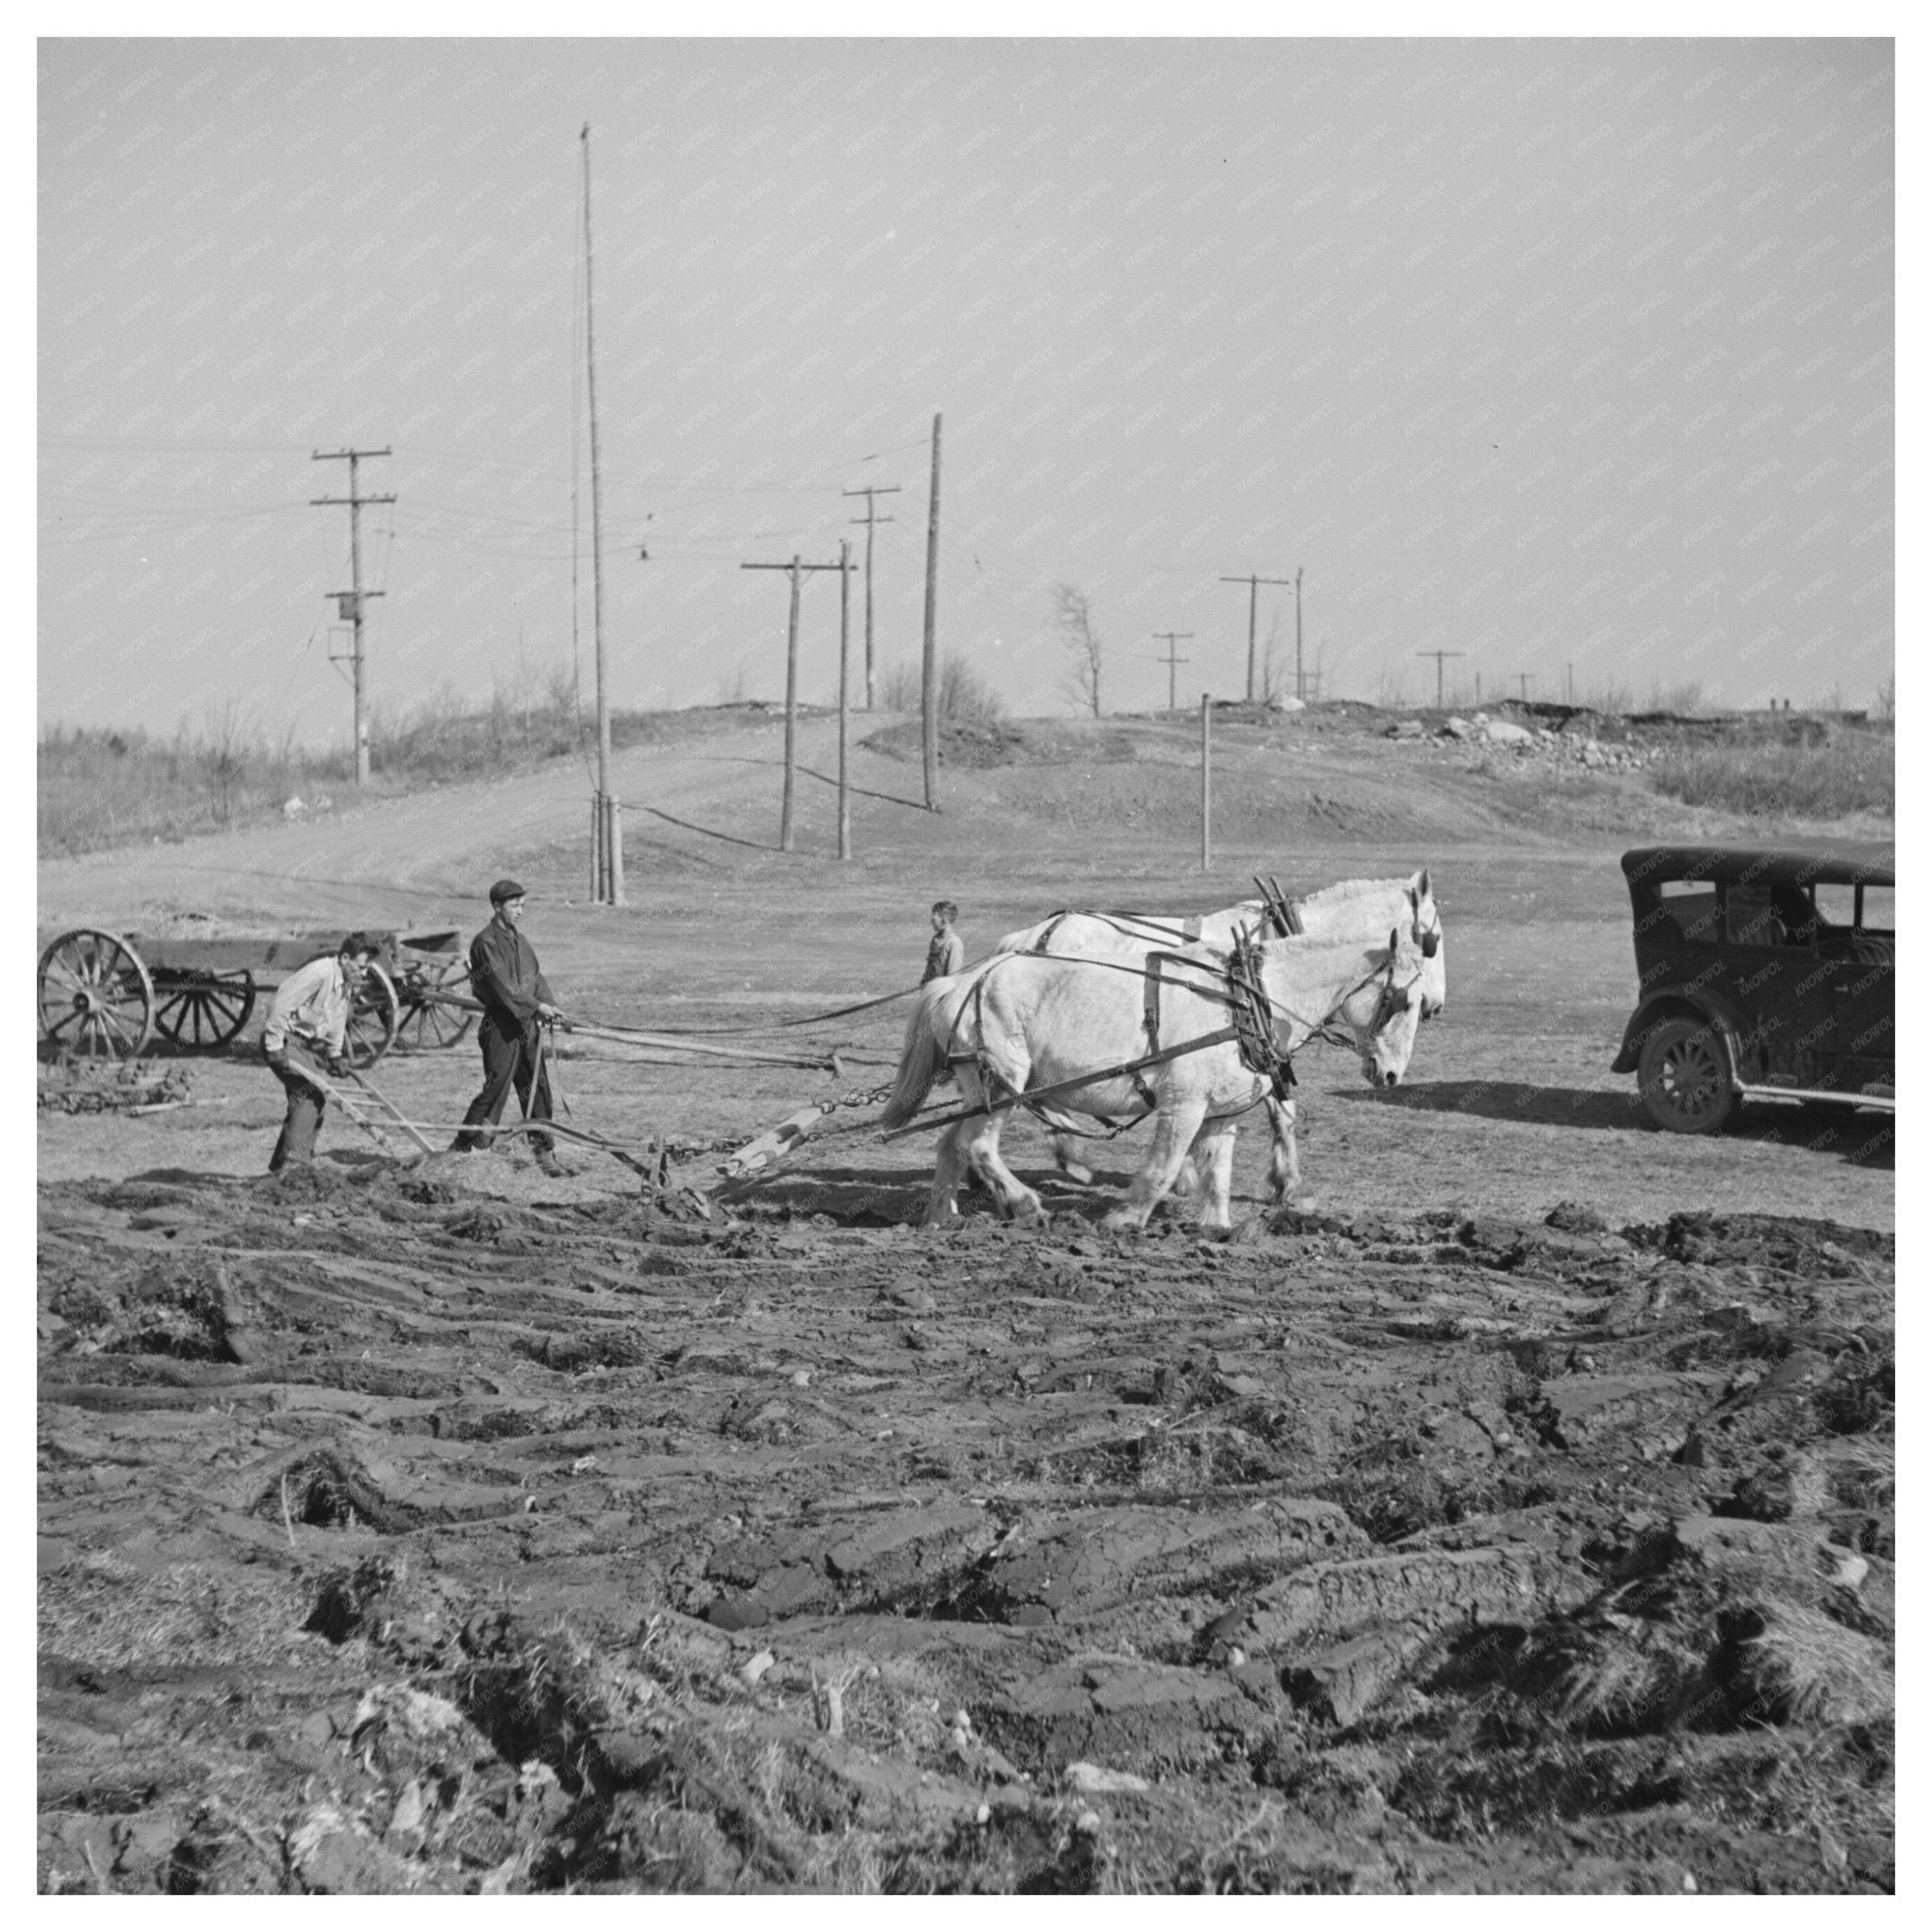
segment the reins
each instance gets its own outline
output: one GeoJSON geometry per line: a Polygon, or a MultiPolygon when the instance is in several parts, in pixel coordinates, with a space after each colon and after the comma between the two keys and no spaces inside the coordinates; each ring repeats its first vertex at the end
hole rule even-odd
{"type": "MultiPolygon", "coordinates": [[[[1045,1104],[1054,1097],[1113,1078],[1131,1077],[1151,1114],[1158,1101],[1140,1075],[1149,1068],[1233,1041],[1244,1066],[1267,1084],[1235,1113],[1250,1111],[1271,1088],[1281,1100],[1294,1082],[1291,1055],[1315,1038],[1355,1047],[1356,1041],[1333,1031],[1334,1017],[1363,989],[1387,974],[1369,1034],[1380,1031],[1397,991],[1393,983],[1397,950],[1350,985],[1334,1000],[1321,1021],[1310,1022],[1284,1004],[1279,1009],[1306,1032],[1295,1047],[1283,1051],[1274,1044],[1276,1006],[1261,980],[1261,943],[1237,935],[1224,972],[1225,988],[1171,981],[1179,988],[1230,1008],[1230,1025],[1167,1048],[1158,1047],[1158,989],[1163,962],[1207,970],[1204,962],[1184,955],[1150,953],[1142,962],[1133,963],[1083,955],[1027,952],[993,956],[953,1018],[944,1057],[949,1068],[970,1062],[977,1067],[985,1091],[982,1103],[934,1118],[923,1118],[882,1133],[885,1141],[1024,1107],[1056,1130],[1081,1132],[1047,1116],[1045,1104]],[[992,970],[1007,960],[1047,959],[1132,973],[1145,979],[1148,989],[1144,1017],[1151,1051],[1144,1056],[1024,1091],[996,1091],[1007,1084],[986,1061],[984,1051],[983,988],[992,970]],[[960,1024],[970,1004],[983,1045],[967,1054],[956,1051],[960,1024]]],[[[1109,1138],[1139,1121],[1110,1126],[1109,1138]]],[[[1420,973],[1400,991],[1405,992],[1420,979],[1420,973]]]]}

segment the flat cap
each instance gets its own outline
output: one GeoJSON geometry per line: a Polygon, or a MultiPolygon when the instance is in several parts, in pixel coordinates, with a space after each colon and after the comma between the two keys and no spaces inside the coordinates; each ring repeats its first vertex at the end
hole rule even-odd
{"type": "Polygon", "coordinates": [[[503,878],[494,883],[490,890],[489,898],[493,907],[508,900],[526,896],[525,888],[514,879],[503,878]]]}

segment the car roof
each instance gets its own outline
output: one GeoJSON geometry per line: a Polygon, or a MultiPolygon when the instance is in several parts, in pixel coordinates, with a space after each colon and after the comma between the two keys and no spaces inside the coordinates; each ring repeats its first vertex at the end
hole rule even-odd
{"type": "Polygon", "coordinates": [[[1790,886],[1815,884],[1864,884],[1888,887],[1894,886],[1894,847],[1881,843],[1834,842],[1770,847],[1709,845],[1667,845],[1635,848],[1623,854],[1621,864],[1628,881],[1693,877],[1732,882],[1742,880],[1790,886]]]}

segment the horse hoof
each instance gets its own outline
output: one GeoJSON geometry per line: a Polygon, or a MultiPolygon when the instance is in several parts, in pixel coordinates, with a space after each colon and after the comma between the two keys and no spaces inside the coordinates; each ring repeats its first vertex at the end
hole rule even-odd
{"type": "Polygon", "coordinates": [[[1074,1161],[1061,1162],[1061,1170],[1067,1178],[1079,1185],[1093,1185],[1094,1175],[1092,1170],[1082,1163],[1074,1161]]]}
{"type": "Polygon", "coordinates": [[[1103,1217],[1101,1224],[1106,1231],[1116,1233],[1141,1232],[1146,1224],[1141,1218],[1130,1210],[1117,1209],[1103,1217]]]}

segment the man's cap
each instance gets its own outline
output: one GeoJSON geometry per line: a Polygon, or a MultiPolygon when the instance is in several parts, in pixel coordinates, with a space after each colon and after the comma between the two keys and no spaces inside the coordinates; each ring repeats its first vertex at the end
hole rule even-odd
{"type": "Polygon", "coordinates": [[[489,897],[492,906],[497,906],[508,900],[526,896],[525,888],[514,879],[502,878],[491,887],[489,897]]]}

